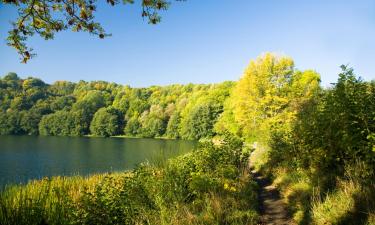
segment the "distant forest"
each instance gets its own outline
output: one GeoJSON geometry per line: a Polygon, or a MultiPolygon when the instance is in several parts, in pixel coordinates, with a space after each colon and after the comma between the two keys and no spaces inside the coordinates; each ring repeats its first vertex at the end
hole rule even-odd
{"type": "Polygon", "coordinates": [[[235,83],[230,81],[217,84],[196,84],[160,86],[153,86],[146,88],[134,88],[104,81],[94,81],[90,82],[80,81],[76,83],[65,81],[57,81],[52,84],[48,84],[37,78],[31,77],[22,80],[16,73],[9,73],[0,79],[0,135],[41,135],[74,136],[92,135],[99,136],[110,136],[121,135],[143,137],[160,137],[190,139],[210,138],[214,136],[213,127],[223,110],[223,105],[235,83]]]}

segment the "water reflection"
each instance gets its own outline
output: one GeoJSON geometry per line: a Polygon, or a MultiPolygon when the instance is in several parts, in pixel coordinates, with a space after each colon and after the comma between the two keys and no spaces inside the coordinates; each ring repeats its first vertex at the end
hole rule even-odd
{"type": "Polygon", "coordinates": [[[11,183],[24,183],[31,179],[38,179],[45,176],[66,175],[85,175],[96,173],[132,169],[138,164],[145,161],[157,161],[179,155],[192,150],[196,146],[196,142],[179,140],[142,139],[124,138],[96,138],[74,137],[52,137],[30,136],[0,136],[0,186],[11,183]]]}

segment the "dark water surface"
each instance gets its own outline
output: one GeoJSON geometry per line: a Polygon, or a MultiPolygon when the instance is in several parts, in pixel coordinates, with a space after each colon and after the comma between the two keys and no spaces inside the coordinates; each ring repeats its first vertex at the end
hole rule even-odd
{"type": "Polygon", "coordinates": [[[0,187],[6,184],[17,183],[24,183],[31,179],[38,179],[46,176],[67,175],[87,175],[95,173],[125,170],[132,169],[138,164],[145,161],[156,162],[188,152],[192,150],[197,146],[195,141],[174,140],[123,138],[98,138],[76,137],[54,137],[32,136],[0,136],[0,187]]]}

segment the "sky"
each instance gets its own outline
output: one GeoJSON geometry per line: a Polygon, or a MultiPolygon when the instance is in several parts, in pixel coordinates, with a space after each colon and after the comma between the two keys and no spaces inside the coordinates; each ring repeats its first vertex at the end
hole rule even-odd
{"type": "Polygon", "coordinates": [[[6,45],[7,32],[11,27],[10,23],[17,15],[16,8],[0,4],[0,76],[13,72],[24,78],[31,76],[40,78],[49,83],[59,80],[80,81],[102,80],[139,87],[180,83],[213,83],[229,80],[238,80],[250,61],[265,52],[274,52],[292,57],[298,70],[312,69],[321,74],[323,87],[337,80],[341,64],[348,64],[354,68],[356,74],[367,80],[375,79],[375,0],[317,0],[313,1],[277,0],[264,0],[260,1],[250,0],[188,0],[184,2],[173,2],[168,11],[162,14],[162,22],[157,25],[151,25],[141,18],[141,8],[139,4],[111,7],[101,0],[95,17],[112,36],[103,40],[86,33],[76,33],[69,31],[58,33],[54,40],[46,41],[36,35],[27,42],[38,55],[26,64],[21,64],[18,56],[15,50],[6,45]]]}

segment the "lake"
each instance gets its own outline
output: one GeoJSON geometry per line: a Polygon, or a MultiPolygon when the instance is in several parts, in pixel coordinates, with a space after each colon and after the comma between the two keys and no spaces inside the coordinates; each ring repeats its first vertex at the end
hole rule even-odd
{"type": "Polygon", "coordinates": [[[86,175],[97,173],[127,170],[132,169],[142,162],[150,161],[149,162],[159,163],[168,158],[177,156],[190,151],[196,147],[197,142],[193,141],[179,140],[146,139],[142,138],[106,138],[72,137],[19,136],[0,136],[0,187],[6,184],[17,183],[25,183],[31,179],[38,179],[48,176],[64,175],[68,176],[75,175],[86,175]]]}

